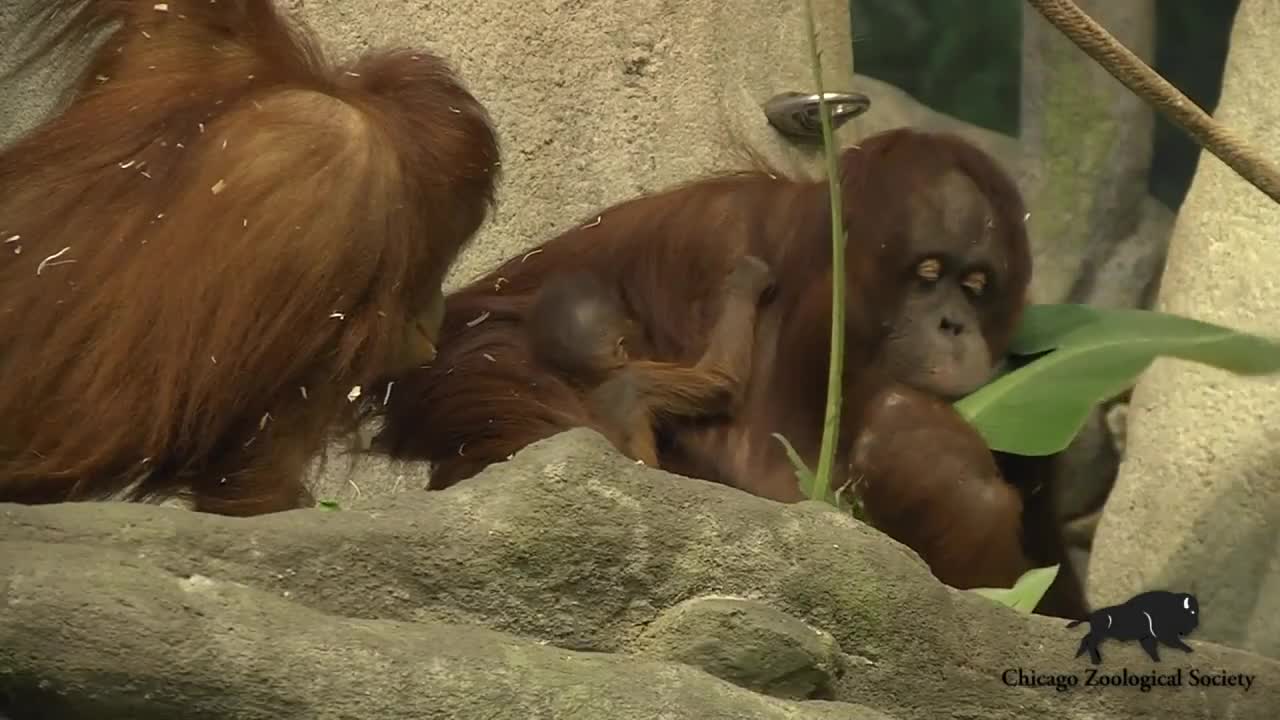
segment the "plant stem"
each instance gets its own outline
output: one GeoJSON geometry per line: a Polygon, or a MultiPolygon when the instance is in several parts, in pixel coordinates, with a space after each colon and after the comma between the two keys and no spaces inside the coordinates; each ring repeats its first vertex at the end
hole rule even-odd
{"type": "Polygon", "coordinates": [[[828,500],[838,442],[842,404],[844,352],[845,256],[846,233],[844,229],[838,159],[830,113],[823,86],[821,61],[811,0],[805,0],[805,12],[809,47],[816,91],[819,96],[819,110],[830,197],[832,237],[832,307],[831,342],[827,397],[821,446],[814,481],[813,498],[824,501],[828,500]]]}

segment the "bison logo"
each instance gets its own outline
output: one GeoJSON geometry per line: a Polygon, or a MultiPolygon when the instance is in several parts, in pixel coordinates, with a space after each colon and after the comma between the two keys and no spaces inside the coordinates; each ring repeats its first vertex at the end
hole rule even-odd
{"type": "Polygon", "coordinates": [[[1152,591],[1139,594],[1122,604],[1095,610],[1083,621],[1072,621],[1066,627],[1071,628],[1087,621],[1091,629],[1081,640],[1075,658],[1088,651],[1093,664],[1100,664],[1101,658],[1098,647],[1103,640],[1110,638],[1122,641],[1137,640],[1153,661],[1160,662],[1157,648],[1160,643],[1189,653],[1193,650],[1180,638],[1197,628],[1199,620],[1199,608],[1197,599],[1192,594],[1163,591],[1152,591]]]}

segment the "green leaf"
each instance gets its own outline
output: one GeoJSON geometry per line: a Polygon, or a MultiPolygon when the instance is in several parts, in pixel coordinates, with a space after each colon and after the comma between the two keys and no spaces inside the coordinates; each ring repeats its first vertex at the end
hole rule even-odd
{"type": "Polygon", "coordinates": [[[1088,306],[1075,304],[1056,304],[1052,305],[1033,305],[1026,308],[1023,318],[1010,344],[1010,353],[1017,355],[1032,355],[1042,353],[1056,348],[1063,337],[1082,327],[1099,322],[1097,310],[1088,306]]]}
{"type": "Polygon", "coordinates": [[[325,511],[336,511],[340,509],[338,502],[333,500],[321,500],[316,503],[320,510],[325,511]]]}
{"type": "Polygon", "coordinates": [[[785,452],[792,465],[802,492],[808,499],[815,499],[813,495],[815,482],[815,477],[812,471],[785,437],[778,432],[771,435],[782,444],[785,452]]]}
{"type": "Polygon", "coordinates": [[[970,591],[1025,613],[1031,613],[1046,593],[1058,574],[1059,564],[1047,567],[1032,569],[1022,575],[1011,588],[975,588],[970,591]]]}
{"type": "Polygon", "coordinates": [[[1144,310],[1095,308],[1079,305],[1039,305],[1030,307],[1011,346],[1019,354],[1052,351],[1018,369],[1001,376],[956,403],[956,409],[976,427],[993,450],[1033,456],[1053,454],[1066,448],[1084,423],[1092,407],[1129,389],[1158,356],[1170,356],[1207,365],[1243,375],[1260,375],[1280,372],[1280,342],[1180,316],[1144,310]]]}

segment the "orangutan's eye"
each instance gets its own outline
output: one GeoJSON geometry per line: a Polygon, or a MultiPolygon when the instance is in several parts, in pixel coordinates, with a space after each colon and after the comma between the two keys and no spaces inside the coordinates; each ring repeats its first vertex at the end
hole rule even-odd
{"type": "Polygon", "coordinates": [[[929,282],[935,282],[941,277],[942,265],[941,261],[935,258],[930,258],[920,262],[916,269],[916,273],[918,277],[929,282]]]}
{"type": "Polygon", "coordinates": [[[975,296],[980,296],[986,288],[987,282],[987,277],[985,273],[979,272],[973,272],[966,276],[962,282],[962,284],[969,292],[975,296]]]}

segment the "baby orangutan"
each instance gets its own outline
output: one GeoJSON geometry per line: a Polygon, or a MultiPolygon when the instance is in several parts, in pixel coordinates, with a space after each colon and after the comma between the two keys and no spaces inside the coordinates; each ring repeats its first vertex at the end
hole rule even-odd
{"type": "Polygon", "coordinates": [[[539,291],[528,320],[527,331],[535,359],[577,389],[584,401],[581,423],[602,433],[624,454],[647,465],[658,466],[655,425],[663,421],[712,417],[731,413],[741,400],[750,371],[757,309],[774,284],[769,267],[759,258],[745,255],[737,260],[722,287],[722,303],[705,352],[694,365],[638,359],[632,355],[646,355],[644,339],[638,326],[627,313],[621,297],[588,271],[554,275],[539,291]]]}

